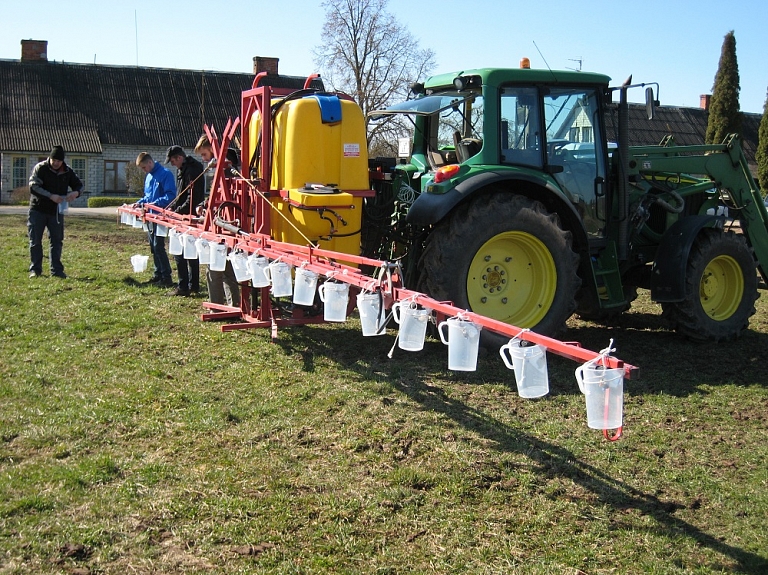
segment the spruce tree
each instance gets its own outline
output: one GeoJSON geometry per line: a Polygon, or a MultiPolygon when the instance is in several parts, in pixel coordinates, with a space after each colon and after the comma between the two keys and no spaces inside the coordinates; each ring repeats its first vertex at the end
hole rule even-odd
{"type": "Polygon", "coordinates": [[[768,194],[768,90],[758,133],[758,145],[755,158],[757,163],[757,172],[759,185],[764,194],[768,194]]]}
{"type": "Polygon", "coordinates": [[[724,37],[718,69],[714,82],[705,139],[707,144],[721,144],[727,135],[734,132],[739,133],[741,129],[741,120],[739,100],[739,90],[740,92],[738,65],[736,55],[736,42],[733,30],[724,37]]]}

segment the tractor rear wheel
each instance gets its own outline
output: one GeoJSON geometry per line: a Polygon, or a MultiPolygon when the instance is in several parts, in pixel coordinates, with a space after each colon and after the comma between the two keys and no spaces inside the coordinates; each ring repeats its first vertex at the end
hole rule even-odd
{"type": "MultiPolygon", "coordinates": [[[[438,300],[450,300],[458,307],[523,328],[529,328],[543,335],[553,336],[565,328],[565,322],[576,309],[575,297],[581,282],[577,274],[579,257],[571,248],[571,234],[560,227],[557,216],[546,211],[542,203],[503,191],[483,196],[457,208],[451,216],[439,224],[430,236],[420,262],[421,276],[420,289],[438,300]]],[[[483,344],[488,347],[502,345],[510,338],[484,330],[482,334],[483,344]]]]}
{"type": "Polygon", "coordinates": [[[743,236],[721,230],[705,229],[696,239],[689,255],[686,271],[685,299],[680,302],[662,303],[663,313],[677,331],[693,339],[719,341],[735,339],[748,327],[749,319],[756,312],[754,304],[758,296],[756,262],[743,236]]]}

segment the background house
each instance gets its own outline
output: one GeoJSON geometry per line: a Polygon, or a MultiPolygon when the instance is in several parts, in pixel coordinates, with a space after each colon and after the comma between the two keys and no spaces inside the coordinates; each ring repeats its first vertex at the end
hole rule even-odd
{"type": "MultiPolygon", "coordinates": [[[[22,40],[20,60],[0,60],[0,202],[9,203],[12,190],[27,186],[30,172],[35,163],[46,158],[53,144],[63,145],[67,153],[67,160],[84,181],[89,195],[127,194],[127,174],[140,151],[147,151],[162,162],[168,145],[179,144],[190,154],[205,125],[211,124],[221,131],[228,119],[239,116],[241,92],[251,87],[254,75],[263,71],[270,73],[264,84],[297,89],[303,87],[305,78],[278,75],[278,58],[253,57],[253,74],[56,62],[47,60],[47,41],[22,40]]],[[[709,96],[702,96],[700,108],[658,106],[655,120],[647,121],[644,104],[629,104],[630,145],[655,145],[670,133],[678,145],[703,144],[707,125],[709,96]]],[[[754,175],[760,114],[743,113],[742,133],[744,150],[754,175]]],[[[610,114],[607,128],[609,140],[615,141],[615,120],[611,123],[610,114]]],[[[322,89],[322,83],[318,78],[312,86],[322,89]]],[[[80,204],[87,202],[87,195],[80,199],[80,204]]]]}
{"type": "MultiPolygon", "coordinates": [[[[701,95],[699,108],[692,108],[669,106],[657,106],[654,120],[647,120],[645,104],[629,104],[629,146],[658,145],[666,135],[673,135],[676,145],[704,145],[709,111],[710,95],[701,95]]],[[[743,150],[753,175],[757,176],[757,167],[755,156],[758,144],[758,132],[762,114],[743,112],[741,134],[743,150]]],[[[617,108],[614,107],[613,114],[608,116],[607,129],[609,141],[617,141],[616,129],[618,121],[617,108]]]]}
{"type": "Polygon", "coordinates": [[[241,91],[251,88],[255,74],[265,70],[270,74],[264,84],[301,89],[305,79],[278,75],[278,58],[253,57],[253,74],[53,62],[47,60],[47,41],[22,40],[21,60],[0,60],[0,202],[9,202],[12,189],[27,185],[30,172],[35,163],[46,158],[53,145],[62,145],[67,152],[67,161],[85,182],[85,189],[91,195],[127,194],[126,172],[141,151],[149,151],[157,161],[164,161],[167,147],[176,143],[191,153],[206,123],[222,131],[228,119],[240,116],[241,91]]]}

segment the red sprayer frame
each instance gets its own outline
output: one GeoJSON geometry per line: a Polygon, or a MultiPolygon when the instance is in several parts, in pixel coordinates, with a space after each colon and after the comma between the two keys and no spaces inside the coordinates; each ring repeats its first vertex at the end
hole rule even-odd
{"type": "MultiPolygon", "coordinates": [[[[217,243],[225,243],[229,250],[240,250],[246,254],[258,253],[272,260],[279,259],[295,267],[300,267],[351,286],[351,295],[360,290],[382,292],[386,309],[395,302],[408,300],[434,311],[436,321],[460,315],[492,332],[542,345],[550,352],[580,362],[595,361],[608,368],[622,368],[627,380],[637,373],[637,368],[609,355],[599,353],[580,347],[577,343],[560,341],[458,308],[450,302],[438,301],[425,294],[403,287],[399,268],[396,264],[317,248],[308,241],[306,246],[276,242],[270,235],[273,206],[268,199],[281,194],[281,190],[271,188],[272,148],[271,102],[273,98],[287,96],[291,91],[259,85],[263,75],[256,76],[252,88],[242,93],[241,117],[228,122],[220,136],[209,126],[205,127],[216,158],[212,190],[204,217],[185,216],[157,208],[148,211],[125,205],[118,210],[193,236],[217,243]],[[255,113],[261,117],[258,170],[253,173],[250,163],[254,154],[247,129],[255,113]],[[239,127],[241,134],[241,174],[224,159],[239,127]],[[380,270],[379,277],[364,275],[361,268],[380,270]]],[[[241,285],[241,296],[239,308],[209,303],[203,304],[206,309],[217,311],[201,315],[203,320],[237,319],[238,323],[226,323],[220,328],[225,331],[256,327],[270,328],[273,339],[277,337],[278,327],[323,322],[322,314],[309,315],[298,305],[288,312],[272,304],[269,288],[254,288],[244,281],[241,285]],[[253,306],[253,290],[258,290],[258,305],[253,306]]],[[[360,196],[373,195],[372,190],[353,192],[360,196]]],[[[352,311],[355,303],[350,303],[348,311],[352,311]]],[[[309,77],[305,87],[312,81],[309,77]]]]}

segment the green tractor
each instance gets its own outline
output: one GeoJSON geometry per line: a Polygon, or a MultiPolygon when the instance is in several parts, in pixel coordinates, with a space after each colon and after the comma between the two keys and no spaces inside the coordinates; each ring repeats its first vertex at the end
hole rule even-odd
{"type": "MultiPolygon", "coordinates": [[[[478,69],[440,75],[412,87],[414,98],[371,114],[372,121],[408,121],[413,134],[407,156],[395,163],[372,159],[374,196],[364,203],[363,255],[401,262],[407,286],[476,313],[554,337],[573,313],[596,320],[626,311],[640,288],[650,289],[653,300],[662,303],[664,314],[678,331],[693,338],[720,341],[737,337],[748,325],[758,293],[757,265],[764,279],[768,265],[768,215],[735,136],[718,146],[676,146],[670,138],[658,146],[628,147],[628,90],[642,85],[609,86],[610,78],[598,73],[521,69],[478,69]],[[726,213],[740,222],[741,233],[725,231],[726,213]],[[615,133],[617,142],[608,141],[607,133],[615,133]],[[611,100],[618,91],[618,106],[611,100]]],[[[651,117],[656,104],[652,87],[646,87],[647,110],[651,117]]],[[[485,344],[499,344],[501,337],[488,332],[485,344]]]]}

